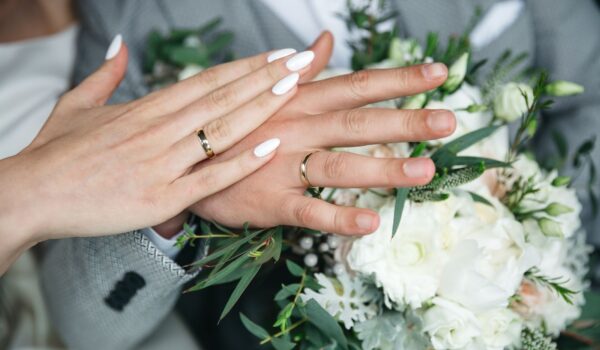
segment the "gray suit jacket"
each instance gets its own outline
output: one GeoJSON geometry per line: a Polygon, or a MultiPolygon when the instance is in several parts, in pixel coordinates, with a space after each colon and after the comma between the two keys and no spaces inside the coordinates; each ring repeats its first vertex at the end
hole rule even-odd
{"type": "MultiPolygon", "coordinates": [[[[62,240],[52,243],[44,265],[44,287],[54,324],[66,343],[74,348],[96,348],[111,349],[132,347],[149,335],[160,321],[171,310],[183,284],[193,277],[159,251],[138,231],[112,237],[62,240]]],[[[224,27],[235,32],[234,52],[241,57],[276,48],[291,47],[302,49],[304,45],[273,13],[258,0],[180,0],[176,1],[156,0],[81,0],[80,5],[82,26],[75,79],[80,81],[102,63],[106,48],[115,34],[122,33],[130,49],[130,61],[127,76],[114,96],[112,102],[127,101],[148,93],[142,78],[141,65],[147,33],[152,29],[167,30],[174,27],[195,27],[217,16],[224,18],[224,27]]],[[[517,53],[525,51],[532,53],[528,63],[550,70],[553,78],[573,81],[585,85],[586,93],[581,96],[561,100],[545,118],[539,141],[541,151],[553,151],[548,141],[551,130],[558,129],[566,133],[572,146],[599,132],[600,120],[600,13],[592,0],[527,0],[525,9],[514,23],[493,42],[477,52],[476,56],[496,58],[508,47],[517,53]]],[[[398,23],[403,34],[423,40],[428,31],[439,31],[443,36],[462,32],[473,14],[475,5],[480,5],[485,12],[495,0],[396,0],[394,4],[399,13],[398,23]]],[[[589,227],[600,227],[597,221],[588,220],[589,227]]],[[[600,150],[596,150],[593,157],[597,162],[600,158],[600,150]]]]}

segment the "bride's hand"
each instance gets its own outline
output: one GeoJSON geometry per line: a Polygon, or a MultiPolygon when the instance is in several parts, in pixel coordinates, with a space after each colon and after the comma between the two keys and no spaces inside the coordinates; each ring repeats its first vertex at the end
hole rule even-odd
{"type": "Polygon", "coordinates": [[[211,68],[191,78],[132,102],[116,105],[104,105],[124,76],[127,63],[127,50],[117,39],[108,58],[100,69],[61,98],[46,124],[30,146],[16,156],[0,161],[0,256],[7,256],[18,245],[30,245],[37,241],[59,237],[105,235],[158,224],[176,215],[192,204],[233,184],[267,163],[273,156],[279,142],[275,135],[263,140],[255,139],[232,152],[227,161],[212,164],[190,174],[191,167],[207,158],[196,131],[201,128],[216,154],[224,152],[264,122],[294,96],[299,75],[309,71],[312,53],[305,53],[299,59],[290,56],[267,63],[268,53],[211,68]]]}
{"type": "MultiPolygon", "coordinates": [[[[447,77],[447,68],[441,64],[429,64],[404,68],[363,71],[322,81],[300,85],[297,95],[268,121],[228,152],[210,162],[212,164],[229,159],[239,150],[260,139],[277,135],[283,142],[278,154],[268,165],[229,188],[199,202],[191,209],[201,217],[231,226],[240,226],[246,221],[255,226],[293,225],[340,234],[366,234],[374,231],[380,222],[377,213],[370,210],[339,206],[304,196],[306,186],[301,179],[299,167],[305,156],[312,151],[321,150],[310,158],[307,171],[310,182],[315,186],[342,188],[404,187],[427,184],[435,173],[432,160],[423,158],[401,159],[379,159],[348,153],[328,151],[333,147],[351,146],[434,139],[447,136],[455,130],[455,117],[449,110],[402,110],[358,107],[379,101],[421,93],[441,85],[447,77]]],[[[331,36],[326,34],[313,48],[320,59],[327,61],[327,51],[331,51],[331,36]]],[[[312,70],[319,70],[320,62],[314,61],[312,70]]]]}

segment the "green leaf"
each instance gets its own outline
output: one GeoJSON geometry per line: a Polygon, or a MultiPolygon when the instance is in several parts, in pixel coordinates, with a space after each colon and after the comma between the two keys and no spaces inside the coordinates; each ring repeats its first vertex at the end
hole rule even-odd
{"type": "Polygon", "coordinates": [[[295,343],[293,343],[285,339],[279,338],[272,338],[271,341],[272,346],[277,350],[290,350],[294,348],[295,347],[295,343]]]}
{"type": "Polygon", "coordinates": [[[214,54],[222,50],[233,42],[234,36],[234,34],[230,32],[225,32],[223,33],[222,33],[218,36],[211,42],[207,45],[206,50],[207,48],[207,53],[209,56],[214,54]]]}
{"type": "Polygon", "coordinates": [[[420,142],[413,150],[410,155],[411,158],[415,157],[419,157],[423,152],[426,148],[427,144],[424,142],[420,142]]]}
{"type": "Polygon", "coordinates": [[[441,157],[446,157],[449,155],[456,155],[461,151],[466,149],[478,142],[486,138],[495,132],[500,126],[491,126],[482,128],[466,134],[448,143],[436,151],[431,157],[434,162],[438,165],[443,166],[442,164],[438,164],[438,162],[442,162],[443,158],[441,157]]]}
{"type": "Polygon", "coordinates": [[[485,198],[476,193],[469,191],[468,192],[474,201],[480,203],[487,205],[493,208],[494,208],[494,205],[489,201],[485,198]]]}
{"type": "Polygon", "coordinates": [[[232,273],[236,272],[240,267],[250,259],[246,253],[229,264],[220,271],[214,274],[215,275],[199,282],[194,286],[186,291],[187,292],[195,291],[203,289],[210,286],[220,284],[219,282],[223,281],[227,277],[232,273]]]}
{"type": "Polygon", "coordinates": [[[286,259],[286,265],[291,274],[297,277],[301,277],[304,273],[304,269],[297,264],[292,261],[293,260],[288,259],[287,261],[286,259]]]}
{"type": "Polygon", "coordinates": [[[407,197],[410,191],[410,188],[397,188],[396,193],[394,213],[392,232],[392,237],[394,236],[398,229],[407,197]]]}
{"type": "Polygon", "coordinates": [[[281,226],[277,227],[275,233],[273,237],[275,248],[275,253],[273,257],[273,258],[275,262],[279,261],[281,255],[283,243],[283,228],[284,227],[281,226]]]}
{"type": "Polygon", "coordinates": [[[347,340],[342,329],[337,321],[313,299],[310,299],[306,304],[306,310],[308,317],[308,321],[312,324],[327,336],[335,340],[342,349],[348,349],[347,340]]]}
{"type": "Polygon", "coordinates": [[[229,312],[237,302],[243,293],[254,278],[260,269],[260,265],[254,266],[248,269],[248,272],[241,278],[228,300],[220,316],[219,321],[223,319],[229,312]]]}
{"type": "Polygon", "coordinates": [[[295,295],[300,285],[299,283],[295,283],[293,284],[287,285],[283,285],[281,290],[275,295],[274,299],[275,301],[280,300],[285,300],[291,296],[295,295]]]}
{"type": "Polygon", "coordinates": [[[260,339],[268,338],[269,337],[269,333],[263,328],[258,325],[246,317],[244,314],[240,313],[240,317],[241,321],[247,330],[255,336],[260,339]]]}
{"type": "Polygon", "coordinates": [[[208,33],[212,31],[218,27],[221,23],[222,22],[222,18],[218,17],[211,20],[202,26],[197,30],[198,35],[203,35],[208,33]]]}
{"type": "Polygon", "coordinates": [[[204,258],[197,261],[193,265],[197,266],[199,265],[203,265],[216,259],[222,256],[231,251],[235,251],[248,242],[264,231],[260,230],[254,232],[250,234],[219,250],[209,255],[204,258]]]}
{"type": "Polygon", "coordinates": [[[424,57],[432,57],[436,56],[437,49],[438,45],[438,34],[434,32],[429,32],[427,36],[426,48],[425,50],[424,57]]]}
{"type": "Polygon", "coordinates": [[[485,169],[498,168],[502,168],[511,167],[511,164],[506,162],[500,161],[494,159],[479,157],[462,156],[458,156],[449,159],[447,163],[445,163],[445,167],[464,166],[471,166],[484,165],[485,169]]]}
{"type": "Polygon", "coordinates": [[[565,137],[564,138],[564,134],[556,130],[554,130],[552,134],[554,143],[556,147],[561,158],[561,159],[565,159],[568,155],[568,144],[565,137]]]}

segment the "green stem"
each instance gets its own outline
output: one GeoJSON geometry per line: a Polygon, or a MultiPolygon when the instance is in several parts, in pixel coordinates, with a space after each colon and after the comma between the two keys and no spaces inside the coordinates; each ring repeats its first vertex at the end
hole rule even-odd
{"type": "Polygon", "coordinates": [[[299,321],[293,324],[288,328],[264,339],[260,342],[260,346],[268,343],[272,341],[273,338],[277,338],[290,332],[304,323],[309,319],[305,318],[304,318],[299,321]]]}

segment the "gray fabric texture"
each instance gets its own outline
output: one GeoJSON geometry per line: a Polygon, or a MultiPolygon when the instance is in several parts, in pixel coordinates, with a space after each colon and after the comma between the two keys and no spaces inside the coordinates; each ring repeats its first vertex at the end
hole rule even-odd
{"type": "MultiPolygon", "coordinates": [[[[180,286],[191,277],[158,251],[139,233],[135,232],[112,237],[64,240],[53,243],[44,265],[44,285],[54,324],[68,345],[74,348],[129,348],[147,337],[171,309],[180,291],[180,286]],[[148,282],[121,314],[108,309],[102,300],[125,271],[136,271],[148,282]]],[[[80,81],[102,63],[105,51],[115,34],[122,33],[130,51],[130,61],[127,76],[110,102],[124,102],[146,94],[147,90],[143,83],[141,65],[147,33],[153,29],[166,30],[176,27],[195,27],[215,17],[224,18],[223,27],[234,32],[236,38],[233,48],[238,58],[270,49],[287,47],[304,48],[302,42],[266,7],[258,0],[180,0],[176,1],[156,0],[80,0],[82,26],[75,75],[76,82],[80,81]]],[[[585,85],[586,93],[581,96],[563,99],[545,116],[538,141],[540,153],[553,152],[549,136],[555,127],[565,133],[573,148],[590,135],[598,134],[600,126],[600,14],[593,0],[527,0],[525,9],[514,23],[492,43],[476,52],[476,58],[497,57],[509,47],[514,53],[531,52],[529,63],[548,70],[553,78],[573,81],[585,85]]],[[[496,1],[490,0],[396,0],[394,4],[399,13],[398,22],[403,34],[423,40],[428,31],[437,31],[443,36],[462,33],[478,4],[485,11],[496,1]]],[[[598,219],[592,221],[586,209],[586,219],[592,241],[600,243],[598,219]]],[[[596,149],[593,156],[598,164],[600,150],[596,149]]]]}

